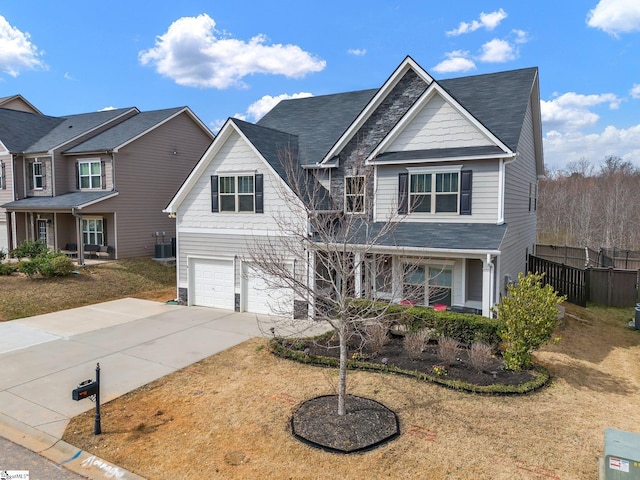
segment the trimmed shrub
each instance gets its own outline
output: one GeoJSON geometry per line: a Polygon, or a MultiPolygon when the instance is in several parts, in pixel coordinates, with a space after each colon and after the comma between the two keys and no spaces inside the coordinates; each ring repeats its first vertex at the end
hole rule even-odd
{"type": "Polygon", "coordinates": [[[65,276],[70,275],[74,271],[75,267],[74,263],[70,258],[63,254],[56,254],[50,260],[53,271],[53,275],[58,276],[65,276]]]}
{"type": "Polygon", "coordinates": [[[25,274],[29,277],[35,276],[38,272],[38,265],[36,261],[32,260],[24,260],[19,262],[17,268],[18,272],[25,274]]]}
{"type": "Polygon", "coordinates": [[[39,273],[43,277],[48,278],[56,276],[65,276],[70,274],[74,268],[73,262],[64,254],[55,253],[51,253],[42,254],[31,260],[24,260],[18,263],[18,271],[32,277],[39,273]]]}

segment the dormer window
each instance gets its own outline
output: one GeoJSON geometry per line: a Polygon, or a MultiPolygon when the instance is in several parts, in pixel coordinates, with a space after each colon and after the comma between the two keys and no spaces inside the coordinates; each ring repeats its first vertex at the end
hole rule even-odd
{"type": "Polygon", "coordinates": [[[345,201],[345,211],[348,213],[352,213],[356,214],[365,212],[365,195],[366,185],[365,176],[348,176],[344,178],[345,184],[344,183],[345,201]]]}
{"type": "Polygon", "coordinates": [[[82,161],[78,163],[79,187],[81,189],[97,189],[102,188],[102,170],[101,161],[97,160],[95,161],[82,161]]]}

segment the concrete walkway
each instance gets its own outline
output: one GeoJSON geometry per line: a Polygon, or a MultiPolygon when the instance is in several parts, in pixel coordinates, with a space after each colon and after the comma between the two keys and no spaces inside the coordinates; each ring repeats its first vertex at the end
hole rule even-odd
{"type": "Polygon", "coordinates": [[[105,403],[152,381],[214,354],[269,331],[275,320],[251,314],[200,307],[188,307],[135,299],[123,299],[105,303],[0,323],[0,435],[89,478],[104,478],[105,473],[119,473],[112,478],[141,478],[94,457],[60,440],[71,418],[85,411],[95,409],[95,404],[88,400],[74,401],[70,395],[79,382],[95,378],[95,369],[98,362],[101,368],[101,403],[105,403]]]}

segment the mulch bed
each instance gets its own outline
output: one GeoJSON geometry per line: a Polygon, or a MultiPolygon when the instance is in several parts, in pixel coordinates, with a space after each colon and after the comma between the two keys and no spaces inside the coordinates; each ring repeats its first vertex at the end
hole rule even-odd
{"type": "Polygon", "coordinates": [[[352,453],[365,451],[379,446],[399,435],[399,424],[396,414],[380,403],[370,399],[349,395],[345,397],[345,415],[337,415],[338,399],[337,395],[327,395],[314,398],[305,402],[298,407],[291,420],[293,434],[302,441],[313,446],[335,453],[352,453]]]}
{"type": "MultiPolygon", "coordinates": [[[[433,367],[437,365],[445,366],[446,374],[441,377],[448,380],[457,381],[480,386],[500,385],[517,386],[532,381],[535,377],[535,373],[528,370],[515,371],[503,369],[503,359],[498,355],[494,355],[488,368],[481,373],[470,365],[468,349],[462,348],[458,353],[456,361],[453,365],[443,365],[439,356],[437,342],[430,342],[418,358],[412,358],[403,347],[403,337],[399,335],[391,335],[388,342],[377,354],[366,347],[360,349],[358,344],[354,341],[349,347],[349,359],[356,353],[356,358],[372,363],[384,364],[396,367],[406,371],[417,372],[433,375],[433,367]]],[[[284,342],[287,348],[304,351],[311,355],[338,358],[339,352],[337,336],[324,336],[316,339],[300,339],[284,342]]]]}

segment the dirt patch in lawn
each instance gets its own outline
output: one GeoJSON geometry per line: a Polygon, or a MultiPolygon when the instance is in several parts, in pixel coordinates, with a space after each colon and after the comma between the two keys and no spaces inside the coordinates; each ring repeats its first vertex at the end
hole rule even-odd
{"type": "Polygon", "coordinates": [[[72,419],[63,439],[70,443],[150,479],[198,478],[243,479],[389,478],[398,479],[482,479],[581,480],[597,477],[597,460],[603,452],[604,429],[609,427],[638,432],[640,423],[640,333],[627,328],[633,309],[582,309],[568,305],[566,325],[557,332],[563,337],[560,343],[546,348],[535,356],[553,375],[548,387],[526,396],[484,396],[451,390],[413,379],[380,373],[357,371],[348,373],[349,393],[378,401],[399,415],[400,436],[376,449],[364,453],[340,455],[313,448],[297,440],[291,432],[291,417],[301,404],[314,397],[335,394],[337,384],[336,370],[299,364],[270,354],[264,339],[254,339],[163,378],[103,406],[102,411],[102,436],[93,436],[93,411],[72,419]]]}

